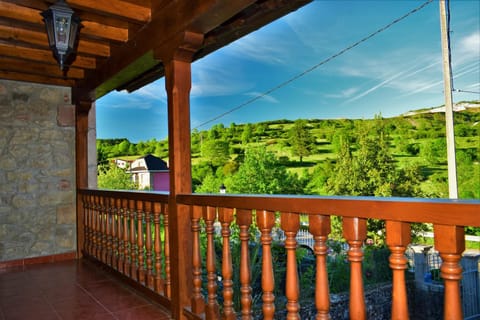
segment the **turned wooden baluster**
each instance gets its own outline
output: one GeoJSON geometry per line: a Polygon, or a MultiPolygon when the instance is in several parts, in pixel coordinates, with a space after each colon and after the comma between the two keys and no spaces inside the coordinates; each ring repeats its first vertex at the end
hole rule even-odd
{"type": "Polygon", "coordinates": [[[145,248],[146,262],[146,286],[152,289],[154,288],[153,283],[153,274],[152,269],[153,271],[152,255],[153,257],[152,250],[152,230],[151,226],[152,220],[152,204],[149,200],[144,203],[145,226],[146,232],[145,230],[146,236],[145,248]]]}
{"type": "Polygon", "coordinates": [[[250,210],[237,209],[236,214],[236,219],[238,226],[239,224],[240,232],[239,237],[241,242],[240,265],[240,283],[241,301],[242,311],[241,309],[242,320],[249,320],[253,318],[252,309],[252,289],[250,284],[251,280],[250,253],[249,255],[249,228],[252,222],[252,214],[250,210]]]}
{"type": "Polygon", "coordinates": [[[326,320],[331,319],[329,312],[330,303],[329,294],[329,286],[327,268],[327,255],[328,253],[327,238],[331,231],[330,217],[321,215],[309,215],[309,231],[313,236],[315,242],[314,245],[314,252],[316,256],[316,275],[315,298],[315,303],[317,310],[316,320],[326,320]]]}
{"type": "Polygon", "coordinates": [[[170,262],[170,254],[169,221],[169,213],[168,204],[166,204],[165,203],[163,215],[164,214],[163,218],[164,226],[164,245],[165,261],[164,259],[165,267],[165,289],[166,295],[169,299],[171,296],[171,276],[170,269],[171,271],[170,262]]]}
{"type": "Polygon", "coordinates": [[[219,319],[220,317],[219,308],[217,300],[217,279],[215,263],[214,231],[214,224],[216,217],[216,208],[212,207],[207,207],[203,212],[203,217],[205,221],[206,226],[207,242],[206,263],[207,275],[207,281],[208,301],[206,307],[206,319],[219,319]]]}
{"type": "Polygon", "coordinates": [[[123,233],[124,253],[124,257],[123,274],[128,276],[130,272],[131,259],[130,254],[131,249],[129,241],[129,222],[130,210],[128,205],[129,203],[128,199],[123,199],[122,201],[123,213],[124,213],[123,218],[123,233]]]}
{"type": "Polygon", "coordinates": [[[124,258],[124,252],[123,229],[123,222],[125,211],[122,205],[122,201],[121,197],[116,199],[117,217],[117,233],[116,233],[118,245],[117,251],[118,253],[117,265],[116,269],[120,272],[123,273],[124,258]]]}
{"type": "Polygon", "coordinates": [[[81,194],[80,197],[80,201],[82,202],[83,218],[83,230],[80,232],[83,232],[83,247],[79,249],[84,252],[87,252],[88,238],[88,204],[87,199],[85,195],[81,194]]]}
{"type": "Polygon", "coordinates": [[[389,258],[389,264],[393,274],[392,301],[392,313],[391,320],[398,319],[398,320],[409,319],[407,293],[405,279],[405,270],[409,267],[407,266],[408,260],[405,256],[405,251],[407,246],[410,242],[411,237],[410,232],[410,223],[391,221],[386,221],[386,243],[390,250],[391,254],[389,258]]]}
{"type": "Polygon", "coordinates": [[[112,234],[112,228],[111,221],[113,214],[112,215],[113,207],[111,201],[113,199],[109,198],[105,198],[105,212],[104,216],[105,224],[105,263],[110,266],[112,266],[111,262],[112,260],[113,255],[112,234]]]}
{"type": "Polygon", "coordinates": [[[135,200],[128,200],[129,225],[130,244],[129,248],[130,260],[130,270],[128,270],[128,275],[134,280],[137,276],[137,250],[136,241],[137,239],[135,231],[136,227],[135,218],[137,214],[135,211],[135,200]]]}
{"type": "Polygon", "coordinates": [[[136,204],[137,214],[137,242],[136,242],[138,262],[138,272],[137,279],[141,284],[145,284],[145,276],[144,253],[144,244],[143,221],[144,216],[143,207],[143,201],[139,200],[136,204]]]}
{"type": "Polygon", "coordinates": [[[107,234],[106,230],[107,210],[107,200],[104,196],[100,197],[100,212],[99,216],[100,220],[100,233],[101,237],[100,248],[101,250],[100,255],[100,259],[103,263],[107,264],[107,234]]]}
{"type": "Polygon", "coordinates": [[[90,254],[91,256],[95,256],[97,248],[96,245],[96,223],[97,215],[96,217],[97,203],[97,196],[92,195],[91,198],[92,199],[91,206],[91,219],[90,223],[91,227],[91,243],[90,254]]]}
{"type": "Polygon", "coordinates": [[[361,320],[366,319],[366,313],[363,284],[362,271],[362,263],[364,255],[362,249],[362,244],[366,237],[366,219],[343,217],[343,234],[350,247],[348,251],[348,259],[350,262],[350,298],[349,303],[350,319],[361,320]]]}
{"type": "Polygon", "coordinates": [[[85,224],[86,228],[86,232],[84,248],[86,254],[91,255],[93,246],[93,227],[92,223],[93,201],[93,196],[89,195],[88,196],[84,196],[84,199],[86,207],[86,212],[85,216],[86,222],[85,224]]]}
{"type": "Polygon", "coordinates": [[[130,270],[129,275],[132,279],[137,280],[138,276],[137,269],[137,254],[136,237],[136,226],[135,222],[136,216],[136,207],[135,200],[129,200],[130,235],[130,270]]]}
{"type": "Polygon", "coordinates": [[[117,269],[118,259],[118,248],[117,227],[117,223],[118,209],[116,206],[116,199],[114,198],[110,198],[110,204],[111,212],[110,210],[111,215],[110,219],[111,223],[111,250],[110,265],[115,269],[117,269]]]}
{"type": "Polygon", "coordinates": [[[270,320],[274,319],[275,307],[274,303],[275,297],[273,293],[274,287],[274,280],[272,259],[271,250],[272,237],[271,236],[271,231],[275,223],[275,216],[274,212],[263,210],[258,210],[256,216],[257,224],[261,232],[262,254],[262,289],[263,293],[262,297],[263,303],[262,307],[264,319],[266,320],[270,320]]]}
{"type": "Polygon", "coordinates": [[[229,208],[220,208],[218,213],[220,222],[222,227],[221,232],[223,240],[222,257],[222,266],[223,288],[223,296],[224,300],[223,307],[223,319],[227,319],[231,320],[235,319],[235,311],[233,307],[233,279],[232,281],[233,273],[232,258],[231,254],[230,241],[230,237],[231,233],[230,226],[233,220],[233,209],[229,208]]]}
{"type": "Polygon", "coordinates": [[[465,241],[464,228],[462,227],[442,225],[434,225],[434,239],[435,247],[439,252],[442,259],[442,264],[440,269],[441,275],[444,281],[445,290],[444,297],[444,319],[454,320],[463,319],[463,314],[460,290],[460,281],[462,277],[462,268],[459,263],[461,259],[461,255],[465,249],[465,241]]]}
{"type": "Polygon", "coordinates": [[[160,222],[163,204],[156,202],[153,204],[154,218],[154,237],[155,237],[154,241],[155,263],[155,292],[162,294],[164,291],[164,285],[162,277],[162,246],[160,226],[161,220],[160,222]]]}
{"type": "Polygon", "coordinates": [[[192,223],[192,258],[193,290],[191,300],[191,307],[193,313],[198,315],[204,313],[205,309],[205,303],[204,298],[201,292],[202,288],[202,263],[201,259],[200,236],[201,229],[200,224],[200,220],[202,216],[202,207],[198,206],[194,206],[190,208],[190,215],[192,223]]]}
{"type": "Polygon", "coordinates": [[[90,241],[88,249],[88,253],[90,256],[94,256],[95,248],[95,204],[95,196],[91,195],[89,197],[89,235],[90,241]]]}
{"type": "Polygon", "coordinates": [[[298,300],[299,300],[299,282],[296,255],[296,250],[297,246],[296,235],[300,227],[300,218],[298,214],[290,213],[281,213],[281,226],[285,233],[286,237],[285,241],[286,259],[287,257],[286,266],[286,285],[285,289],[287,301],[286,310],[287,308],[287,315],[286,319],[291,320],[296,320],[300,319],[299,313],[300,307],[298,300]]]}
{"type": "Polygon", "coordinates": [[[100,228],[100,198],[99,196],[95,196],[94,213],[94,245],[93,256],[99,260],[100,252],[101,235],[100,228]]]}

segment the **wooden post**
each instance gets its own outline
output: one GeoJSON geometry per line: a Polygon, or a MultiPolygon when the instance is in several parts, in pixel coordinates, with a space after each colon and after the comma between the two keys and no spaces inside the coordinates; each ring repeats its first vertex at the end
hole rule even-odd
{"type": "MultiPolygon", "coordinates": [[[[92,101],[77,101],[75,112],[76,117],[75,121],[76,167],[76,185],[77,189],[86,188],[88,187],[88,140],[89,118],[89,113],[92,106],[92,101]]],[[[77,258],[83,257],[84,244],[85,240],[84,211],[81,195],[77,191],[77,204],[76,208],[77,216],[77,258]]]]}
{"type": "Polygon", "coordinates": [[[191,174],[190,107],[191,71],[191,63],[193,55],[203,42],[203,35],[190,32],[185,32],[166,46],[155,49],[155,55],[163,61],[165,69],[165,83],[168,99],[168,128],[170,180],[169,215],[169,232],[171,251],[171,264],[175,266],[171,271],[171,277],[173,285],[171,289],[172,315],[174,319],[186,319],[182,311],[185,306],[189,306],[192,293],[192,239],[189,206],[176,205],[176,194],[192,193],[191,180],[191,174]]]}

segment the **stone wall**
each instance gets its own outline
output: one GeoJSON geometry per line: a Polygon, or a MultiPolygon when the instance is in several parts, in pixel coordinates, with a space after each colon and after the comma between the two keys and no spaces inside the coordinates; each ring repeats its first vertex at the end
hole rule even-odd
{"type": "Polygon", "coordinates": [[[70,88],[46,86],[12,81],[0,80],[0,261],[6,261],[76,251],[75,178],[75,149],[74,108],[70,104],[70,88]]]}

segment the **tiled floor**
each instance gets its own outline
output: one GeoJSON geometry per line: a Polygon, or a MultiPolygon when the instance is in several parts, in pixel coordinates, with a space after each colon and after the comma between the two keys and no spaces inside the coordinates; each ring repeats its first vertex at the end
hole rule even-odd
{"type": "Polygon", "coordinates": [[[101,320],[108,319],[163,320],[170,319],[167,312],[163,307],[151,302],[123,284],[118,280],[89,262],[80,260],[28,266],[24,269],[13,269],[0,271],[0,320],[23,320],[36,319],[40,320],[77,319],[101,320]]]}

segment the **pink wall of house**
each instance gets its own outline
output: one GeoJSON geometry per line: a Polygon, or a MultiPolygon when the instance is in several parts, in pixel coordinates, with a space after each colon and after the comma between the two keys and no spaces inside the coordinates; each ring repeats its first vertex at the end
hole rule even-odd
{"type": "Polygon", "coordinates": [[[169,172],[157,172],[153,173],[154,177],[153,182],[153,190],[158,191],[169,191],[169,172]]]}

